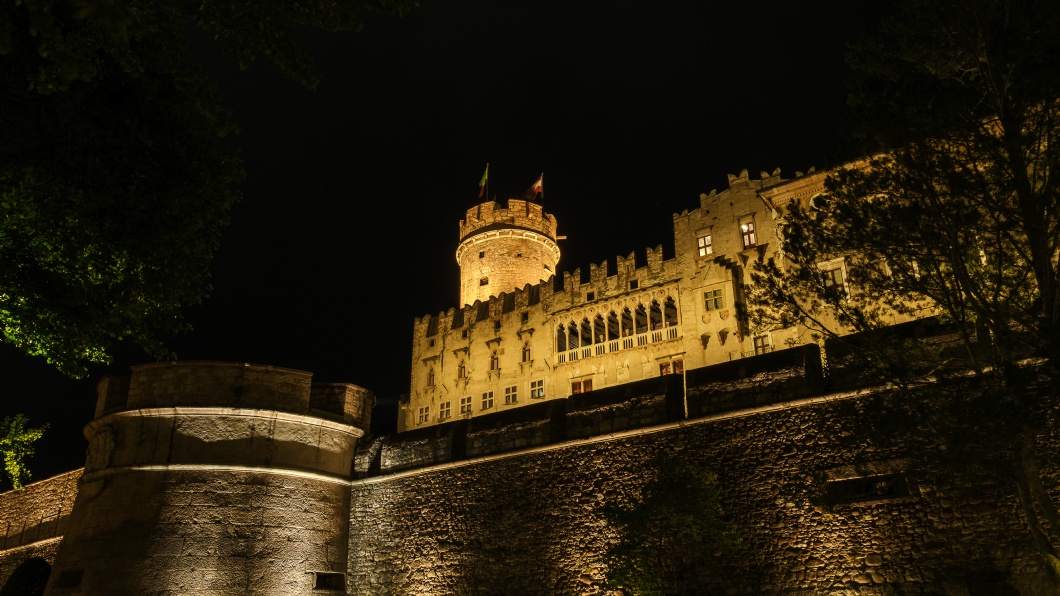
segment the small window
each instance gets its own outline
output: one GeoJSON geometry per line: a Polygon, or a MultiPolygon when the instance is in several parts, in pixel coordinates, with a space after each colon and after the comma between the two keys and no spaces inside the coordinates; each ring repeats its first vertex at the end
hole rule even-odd
{"type": "Polygon", "coordinates": [[[595,300],[595,292],[591,291],[590,291],[586,293],[586,301],[591,301],[595,300]]]}
{"type": "Polygon", "coordinates": [[[530,382],[530,398],[544,398],[543,380],[536,380],[530,382]]]}
{"type": "Polygon", "coordinates": [[[466,364],[463,360],[458,364],[457,371],[457,379],[463,379],[467,378],[467,371],[466,364]]]}
{"type": "Polygon", "coordinates": [[[463,339],[467,339],[468,335],[468,330],[466,329],[462,329],[461,332],[461,338],[463,339]]]}
{"type": "Polygon", "coordinates": [[[506,387],[504,391],[505,393],[505,404],[513,404],[517,403],[517,386],[513,386],[509,387],[506,387]]]}
{"type": "Polygon", "coordinates": [[[639,281],[637,280],[632,280],[629,282],[629,286],[631,290],[634,289],[638,289],[639,287],[639,281]]]}
{"type": "Polygon", "coordinates": [[[521,357],[521,361],[525,363],[531,361],[531,347],[528,342],[523,345],[521,357]]]}
{"type": "Polygon", "coordinates": [[[824,284],[826,290],[833,290],[842,296],[846,294],[845,277],[842,266],[822,271],[824,284]]]}
{"type": "Polygon", "coordinates": [[[830,504],[851,503],[899,498],[910,495],[909,485],[905,476],[901,474],[886,474],[880,475],[840,480],[829,482],[825,485],[826,501],[830,504]]]}
{"type": "Polygon", "coordinates": [[[499,370],[499,355],[497,350],[492,350],[489,361],[489,370],[494,371],[499,370]]]}
{"type": "Polygon", "coordinates": [[[484,250],[479,252],[479,257],[480,259],[484,258],[485,254],[484,250]]]}
{"type": "Polygon", "coordinates": [[[443,420],[447,419],[451,417],[451,401],[441,402],[439,409],[439,419],[443,420]]]}
{"type": "Polygon", "coordinates": [[[747,218],[740,221],[740,231],[744,250],[750,248],[757,246],[757,239],[754,218],[747,218]]]}
{"type": "Polygon", "coordinates": [[[772,351],[772,345],[770,341],[770,337],[768,335],[754,336],[754,349],[755,355],[765,354],[772,351]]]}
{"type": "Polygon", "coordinates": [[[592,391],[592,379],[584,379],[586,380],[576,381],[572,382],[572,394],[578,394],[586,392],[592,391]]]}
{"type": "Polygon", "coordinates": [[[460,398],[460,414],[471,414],[472,410],[472,396],[465,396],[460,398]]]}
{"type": "Polygon", "coordinates": [[[435,340],[436,339],[432,338],[428,340],[428,347],[431,348],[435,347],[435,340]]]}
{"type": "Polygon", "coordinates": [[[430,409],[429,406],[424,406],[419,408],[418,413],[418,418],[417,420],[419,424],[426,423],[429,419],[429,413],[430,409]]]}
{"type": "Polygon", "coordinates": [[[345,573],[316,572],[315,577],[314,590],[328,590],[341,591],[345,592],[346,588],[346,577],[345,573]]]}
{"type": "Polygon", "coordinates": [[[705,310],[709,312],[710,311],[722,309],[724,306],[723,294],[721,289],[717,289],[713,290],[704,291],[705,310]]]}
{"type": "Polygon", "coordinates": [[[673,361],[673,374],[683,374],[684,371],[683,366],[683,360],[677,359],[673,361]]]}
{"type": "Polygon", "coordinates": [[[660,363],[660,376],[674,374],[683,374],[683,361],[679,359],[676,359],[671,361],[660,363]]]}
{"type": "Polygon", "coordinates": [[[429,368],[427,375],[427,387],[433,387],[435,384],[435,373],[433,368],[429,368]]]}
{"type": "Polygon", "coordinates": [[[697,238],[698,252],[698,256],[707,256],[713,254],[712,235],[705,235],[697,238]]]}
{"type": "Polygon", "coordinates": [[[523,311],[520,315],[520,319],[521,323],[527,323],[529,318],[529,314],[528,311],[523,311]]]}
{"type": "Polygon", "coordinates": [[[487,277],[482,277],[484,278],[480,278],[480,286],[487,286],[489,282],[487,277]]]}
{"type": "Polygon", "coordinates": [[[659,364],[660,370],[660,376],[668,375],[671,374],[671,370],[672,370],[670,362],[665,362],[659,364]]]}
{"type": "Polygon", "coordinates": [[[499,332],[501,328],[501,321],[498,319],[493,321],[493,326],[494,332],[499,332]]]}
{"type": "Polygon", "coordinates": [[[483,410],[490,409],[494,407],[494,393],[491,391],[482,393],[482,406],[481,406],[483,410]]]}

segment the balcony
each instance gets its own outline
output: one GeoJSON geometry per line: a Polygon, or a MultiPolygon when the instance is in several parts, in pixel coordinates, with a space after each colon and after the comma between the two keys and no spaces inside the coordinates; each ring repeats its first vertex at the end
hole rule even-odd
{"type": "Polygon", "coordinates": [[[598,356],[671,340],[679,339],[679,328],[675,326],[669,326],[658,329],[645,331],[618,339],[607,340],[588,346],[575,348],[556,354],[556,364],[563,364],[594,356],[598,356]]]}

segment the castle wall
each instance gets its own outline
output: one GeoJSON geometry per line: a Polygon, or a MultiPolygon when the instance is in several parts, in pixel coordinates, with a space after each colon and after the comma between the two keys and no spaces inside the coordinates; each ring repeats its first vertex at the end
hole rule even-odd
{"type": "Polygon", "coordinates": [[[11,491],[0,494],[0,519],[3,525],[3,536],[0,542],[0,577],[5,579],[24,561],[32,557],[41,557],[50,564],[54,563],[59,542],[66,529],[78,490],[78,482],[83,472],[79,469],[26,485],[21,491],[11,491]]]}
{"type": "Polygon", "coordinates": [[[310,592],[323,581],[326,587],[344,583],[349,494],[348,482],[356,441],[362,435],[373,396],[359,387],[330,384],[313,386],[309,372],[237,363],[173,362],[134,367],[130,380],[109,378],[99,386],[99,416],[85,427],[90,449],[73,512],[67,521],[47,593],[136,594],[286,594],[310,592]]]}
{"type": "MultiPolygon", "coordinates": [[[[909,409],[902,431],[879,432],[874,426],[882,399],[901,409],[906,402],[883,391],[827,395],[791,400],[778,396],[786,390],[810,389],[807,379],[770,366],[725,391],[707,384],[697,395],[714,392],[768,405],[718,412],[682,423],[659,425],[368,478],[354,483],[350,517],[350,585],[354,594],[392,593],[415,594],[458,593],[599,594],[606,571],[604,552],[618,537],[604,514],[605,508],[630,503],[653,474],[653,460],[661,453],[685,458],[718,473],[726,516],[742,535],[743,546],[735,556],[715,558],[721,572],[701,569],[694,579],[697,593],[969,594],[1003,592],[1014,587],[1025,595],[1052,593],[1023,525],[1016,490],[990,476],[953,468],[933,458],[914,408],[909,409]],[[908,494],[851,502],[829,503],[829,483],[896,473],[908,484],[908,494]]],[[[1055,425],[1039,438],[1043,445],[1057,445],[1060,437],[1055,425]]],[[[1054,499],[1060,497],[1057,485],[1050,483],[1054,499]]],[[[1048,469],[1046,476],[1056,479],[1058,469],[1048,469]]]]}

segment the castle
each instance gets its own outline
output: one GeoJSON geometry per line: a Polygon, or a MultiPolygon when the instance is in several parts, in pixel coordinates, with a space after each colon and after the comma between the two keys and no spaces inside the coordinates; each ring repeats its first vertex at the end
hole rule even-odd
{"type": "MultiPolygon", "coordinates": [[[[791,201],[807,205],[824,191],[824,173],[797,174],[794,179],[782,180],[779,170],[755,180],[745,171],[729,177],[729,189],[701,195],[699,208],[674,215],[675,259],[663,260],[661,246],[648,251],[645,265],[637,268],[634,256],[618,257],[616,271],[608,272],[607,262],[590,266],[588,283],[583,283],[580,269],[558,276],[554,273],[560,254],[556,219],[538,204],[512,198],[505,209],[490,201],[470,208],[460,226],[460,241],[455,255],[460,268],[460,308],[415,320],[410,395],[399,411],[399,431],[501,411],[541,400],[565,398],[570,395],[767,353],[778,347],[808,342],[799,329],[752,331],[743,308],[751,263],[772,257],[782,249],[778,222],[791,201]]],[[[842,260],[820,264],[827,279],[842,287],[845,278],[842,260]]]]}
{"type": "MultiPolygon", "coordinates": [[[[604,511],[637,500],[660,454],[680,457],[717,472],[725,514],[743,537],[738,557],[690,552],[689,593],[768,594],[1055,594],[1026,527],[1016,488],[981,470],[957,467],[936,456],[938,440],[916,406],[933,398],[930,385],[913,396],[863,382],[855,365],[833,356],[823,370],[820,346],[802,339],[799,328],[766,333],[750,328],[740,309],[750,263],[784,250],[777,219],[792,201],[810,202],[823,190],[823,172],[782,180],[777,172],[753,180],[743,171],[721,192],[701,195],[699,208],[675,216],[675,258],[666,261],[656,248],[640,268],[631,254],[614,271],[592,266],[587,284],[578,273],[553,276],[559,255],[556,221],[533,202],[484,203],[468,211],[460,232],[461,308],[416,320],[410,394],[395,434],[376,437],[367,433],[375,396],[354,384],[314,383],[309,372],[242,363],[166,362],[133,367],[130,376],[101,379],[94,419],[84,428],[89,447],[85,467],[0,495],[0,593],[82,594],[605,594],[608,548],[619,536],[604,511]],[[879,433],[873,424],[885,411],[899,414],[902,423],[879,433]]],[[[1053,415],[1035,440],[1046,450],[1060,445],[1060,430],[1053,415]]],[[[1049,463],[1042,479],[1055,500],[1060,494],[1060,468],[1049,463]]],[[[827,279],[843,284],[842,262],[820,264],[827,279]]]]}

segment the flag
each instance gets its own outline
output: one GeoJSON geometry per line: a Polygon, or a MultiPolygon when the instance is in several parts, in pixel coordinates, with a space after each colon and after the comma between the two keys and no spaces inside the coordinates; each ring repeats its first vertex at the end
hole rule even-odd
{"type": "Polygon", "coordinates": [[[479,187],[478,198],[482,198],[484,195],[487,182],[488,178],[488,169],[489,165],[487,162],[486,168],[482,177],[480,181],[479,187]]]}
{"type": "Polygon", "coordinates": [[[543,172],[539,177],[537,181],[529,188],[525,194],[526,200],[535,200],[538,195],[543,195],[543,172]]]}

